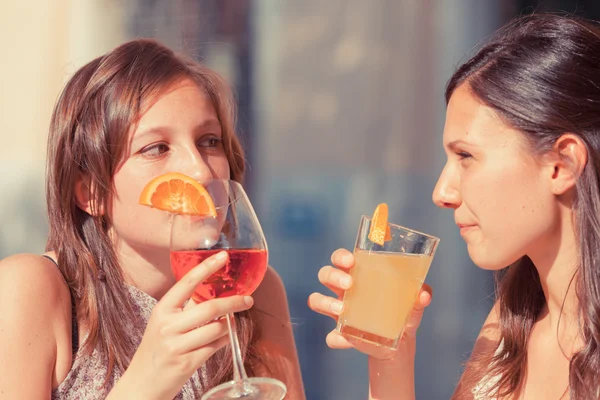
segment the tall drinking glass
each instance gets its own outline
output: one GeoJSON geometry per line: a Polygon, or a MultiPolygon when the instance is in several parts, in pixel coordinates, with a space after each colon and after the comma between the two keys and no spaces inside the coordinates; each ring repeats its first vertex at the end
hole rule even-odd
{"type": "MultiPolygon", "coordinates": [[[[224,250],[228,253],[229,258],[226,266],[211,276],[197,287],[192,297],[196,302],[235,295],[251,295],[256,289],[266,274],[268,259],[267,244],[260,225],[252,206],[242,186],[237,182],[229,180],[214,180],[204,185],[215,205],[217,212],[217,217],[206,217],[177,214],[172,215],[171,240],[171,266],[176,279],[180,279],[190,270],[212,255],[224,250]]],[[[259,377],[248,378],[244,368],[233,314],[228,314],[226,318],[228,323],[234,370],[234,379],[210,390],[202,396],[202,400],[233,399],[242,399],[281,400],[286,392],[286,386],[281,382],[273,378],[259,377]]]]}
{"type": "Polygon", "coordinates": [[[344,336],[363,341],[390,349],[396,350],[408,319],[426,276],[438,245],[440,239],[398,225],[390,224],[391,240],[386,241],[382,246],[368,239],[372,221],[370,217],[362,216],[360,222],[354,251],[355,265],[350,271],[354,284],[343,296],[344,309],[338,320],[337,331],[344,336]]]}

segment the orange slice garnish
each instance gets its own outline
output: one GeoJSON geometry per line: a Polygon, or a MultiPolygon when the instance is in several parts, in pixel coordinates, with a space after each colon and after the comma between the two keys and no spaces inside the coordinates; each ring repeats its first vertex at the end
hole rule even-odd
{"type": "Polygon", "coordinates": [[[388,224],[388,207],[386,203],[380,203],[376,208],[373,214],[369,233],[368,238],[373,242],[383,246],[385,242],[391,240],[391,232],[390,228],[388,224]]]}
{"type": "Polygon", "coordinates": [[[178,214],[184,214],[216,217],[217,213],[213,202],[209,194],[202,184],[201,184],[194,179],[184,174],[175,172],[171,172],[159,176],[148,182],[142,191],[139,200],[139,204],[148,206],[178,214]]]}

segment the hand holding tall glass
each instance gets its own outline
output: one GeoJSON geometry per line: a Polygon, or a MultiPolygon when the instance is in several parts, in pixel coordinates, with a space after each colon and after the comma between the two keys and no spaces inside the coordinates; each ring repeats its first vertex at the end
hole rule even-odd
{"type": "Polygon", "coordinates": [[[398,225],[389,224],[388,239],[381,245],[374,242],[369,238],[372,221],[370,217],[362,216],[360,223],[354,251],[355,264],[350,273],[353,279],[352,287],[343,295],[344,306],[342,314],[338,317],[337,331],[344,336],[366,342],[389,349],[396,350],[439,243],[439,239],[398,225]]]}
{"type": "MultiPolygon", "coordinates": [[[[239,183],[231,180],[213,180],[204,185],[216,208],[216,217],[179,214],[172,214],[171,241],[171,266],[177,280],[181,279],[187,272],[215,253],[226,251],[229,257],[227,265],[198,286],[192,298],[196,303],[210,299],[235,295],[250,295],[257,289],[267,270],[268,255],[267,244],[259,223],[248,197],[239,183]]],[[[233,399],[242,399],[281,400],[285,396],[286,386],[281,382],[273,378],[259,377],[248,378],[244,368],[233,314],[227,314],[227,319],[231,344],[234,372],[233,380],[220,385],[208,391],[202,396],[202,400],[233,399]]]]}

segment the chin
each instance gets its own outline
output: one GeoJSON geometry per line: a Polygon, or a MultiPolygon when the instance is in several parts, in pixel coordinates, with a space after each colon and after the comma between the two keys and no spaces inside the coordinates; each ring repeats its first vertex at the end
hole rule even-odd
{"type": "Polygon", "coordinates": [[[492,256],[489,251],[485,251],[484,249],[475,249],[469,246],[468,251],[470,257],[473,263],[480,268],[486,270],[493,271],[497,271],[506,267],[511,263],[506,263],[505,261],[492,256]]]}

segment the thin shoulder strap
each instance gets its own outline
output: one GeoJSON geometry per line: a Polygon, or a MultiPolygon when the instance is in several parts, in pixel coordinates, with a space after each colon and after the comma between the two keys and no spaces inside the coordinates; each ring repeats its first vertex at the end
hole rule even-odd
{"type": "MultiPolygon", "coordinates": [[[[72,353],[74,357],[79,349],[79,335],[77,317],[76,310],[75,297],[72,290],[69,285],[70,299],[71,297],[72,319],[72,353]]],[[[58,263],[51,257],[47,255],[41,255],[51,261],[58,269],[58,263]]]]}

